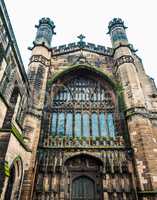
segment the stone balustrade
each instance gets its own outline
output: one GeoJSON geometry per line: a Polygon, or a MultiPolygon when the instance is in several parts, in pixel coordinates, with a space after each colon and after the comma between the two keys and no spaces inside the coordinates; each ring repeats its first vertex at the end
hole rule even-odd
{"type": "Polygon", "coordinates": [[[121,135],[114,138],[110,137],[77,137],[57,136],[55,137],[49,136],[46,138],[44,138],[44,142],[42,142],[43,145],[41,146],[45,147],[56,148],[73,147],[80,147],[85,148],[85,147],[90,148],[99,147],[97,148],[112,147],[117,147],[124,146],[124,140],[121,135]]]}

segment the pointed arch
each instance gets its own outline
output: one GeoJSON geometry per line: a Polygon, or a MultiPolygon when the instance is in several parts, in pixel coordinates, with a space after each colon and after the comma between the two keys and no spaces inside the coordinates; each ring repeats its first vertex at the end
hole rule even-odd
{"type": "Polygon", "coordinates": [[[82,199],[83,200],[93,200],[98,199],[102,200],[102,180],[100,174],[102,173],[103,163],[100,158],[96,157],[95,155],[91,155],[88,153],[81,153],[71,156],[65,160],[65,164],[68,175],[69,173],[70,181],[69,179],[70,184],[68,185],[70,193],[71,199],[74,200],[82,199]],[[99,182],[99,185],[97,185],[97,182],[99,182]]]}
{"type": "Polygon", "coordinates": [[[110,78],[100,69],[94,66],[92,66],[85,64],[82,65],[80,64],[77,65],[74,65],[69,67],[64,70],[57,73],[50,79],[48,81],[48,86],[50,86],[51,88],[51,86],[56,80],[61,78],[63,76],[67,75],[67,74],[72,72],[76,72],[80,70],[87,70],[85,71],[93,73],[95,74],[107,81],[112,87],[115,93],[117,91],[117,87],[115,82],[110,78]]]}
{"type": "Polygon", "coordinates": [[[120,118],[119,112],[121,111],[119,104],[119,94],[115,82],[110,79],[103,71],[96,67],[83,64],[85,65],[78,65],[72,66],[60,72],[59,72],[50,79],[49,78],[47,90],[49,95],[46,96],[46,105],[48,105],[47,110],[52,112],[52,116],[50,120],[50,133],[54,136],[59,135],[57,136],[88,137],[90,136],[95,137],[115,137],[119,131],[121,126],[119,122],[120,118]],[[112,128],[110,131],[107,127],[112,124],[112,128]],[[109,121],[108,119],[108,115],[112,115],[109,121]],[[100,125],[100,120],[102,122],[100,125]]]}
{"type": "Polygon", "coordinates": [[[7,187],[5,193],[5,198],[4,198],[5,200],[14,199],[18,199],[20,195],[22,181],[23,179],[23,164],[22,160],[20,156],[17,156],[13,161],[10,167],[10,175],[8,181],[7,187]]]}
{"type": "Polygon", "coordinates": [[[95,199],[95,181],[88,176],[82,175],[84,176],[79,176],[72,181],[72,200],[76,200],[80,198],[83,200],[88,200],[86,199],[93,200],[95,199]]]}
{"type": "Polygon", "coordinates": [[[102,162],[104,161],[100,160],[102,159],[96,156],[91,154],[92,153],[86,152],[87,153],[78,152],[80,153],[75,153],[71,156],[67,158],[64,162],[65,165],[70,161],[74,159],[76,159],[80,157],[81,158],[82,157],[86,157],[87,159],[91,159],[96,161],[98,164],[98,165],[103,166],[104,163],[102,162]]]}

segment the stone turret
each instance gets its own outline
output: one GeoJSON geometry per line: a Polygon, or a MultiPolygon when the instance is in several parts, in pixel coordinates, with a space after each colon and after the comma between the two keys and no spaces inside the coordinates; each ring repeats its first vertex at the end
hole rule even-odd
{"type": "Polygon", "coordinates": [[[115,18],[110,22],[108,27],[109,29],[108,33],[109,33],[111,38],[112,46],[114,50],[115,67],[115,71],[123,87],[124,91],[124,96],[126,104],[127,109],[131,108],[132,107],[145,107],[145,102],[142,89],[140,83],[139,76],[136,69],[134,62],[133,52],[129,45],[125,30],[126,28],[122,19],[118,18],[115,18]]]}
{"type": "Polygon", "coordinates": [[[50,65],[51,51],[51,43],[52,37],[55,33],[54,30],[55,26],[53,21],[48,18],[43,18],[39,20],[39,24],[37,26],[36,24],[37,32],[36,37],[34,42],[33,43],[34,45],[32,49],[31,47],[32,53],[32,55],[30,59],[29,68],[29,76],[30,84],[32,91],[32,96],[34,101],[34,106],[38,107],[38,109],[42,109],[42,107],[44,103],[44,94],[46,87],[46,83],[48,70],[50,65]]]}
{"type": "MultiPolygon", "coordinates": [[[[36,36],[32,50],[32,54],[28,68],[28,77],[31,90],[32,99],[32,103],[30,111],[32,118],[32,115],[36,116],[39,120],[42,116],[42,112],[44,105],[45,96],[46,90],[47,78],[49,70],[49,68],[51,64],[51,49],[50,47],[53,34],[55,34],[54,31],[55,26],[53,22],[48,18],[43,18],[39,20],[39,25],[35,27],[37,27],[38,28],[36,36]]],[[[36,124],[32,123],[31,126],[36,124]]],[[[32,140],[32,144],[33,146],[33,142],[32,140]]],[[[30,120],[30,115],[29,118],[30,120]]],[[[34,130],[36,129],[35,127],[34,130]]]]}
{"type": "Polygon", "coordinates": [[[35,160],[37,151],[37,147],[39,139],[41,126],[41,121],[44,105],[45,96],[46,92],[46,88],[47,80],[49,69],[51,62],[51,42],[53,34],[55,34],[53,29],[55,27],[53,22],[48,18],[42,18],[39,22],[39,26],[35,26],[38,28],[36,38],[34,42],[33,43],[34,45],[32,49],[31,47],[32,53],[32,54],[28,68],[28,77],[31,90],[32,104],[31,106],[30,104],[30,109],[25,119],[25,129],[29,128],[29,132],[28,136],[29,140],[29,146],[32,151],[32,154],[30,159],[31,161],[28,167],[28,171],[25,173],[25,177],[22,190],[22,200],[25,199],[32,199],[31,194],[32,196],[32,185],[29,183],[33,182],[33,171],[35,164],[35,160]]]}
{"type": "Polygon", "coordinates": [[[127,27],[125,26],[123,21],[121,20],[123,19],[118,18],[114,18],[113,20],[109,22],[108,29],[109,29],[108,34],[112,35],[111,36],[111,40],[113,48],[115,48],[119,46],[120,45],[127,45],[128,43],[128,41],[125,30],[127,27]]]}
{"type": "Polygon", "coordinates": [[[146,193],[153,192],[157,190],[157,172],[156,168],[157,164],[157,160],[151,159],[155,157],[156,136],[153,132],[152,123],[148,115],[144,115],[147,111],[145,96],[141,82],[140,76],[142,76],[138,71],[137,65],[135,63],[135,55],[133,50],[128,42],[125,30],[126,28],[123,21],[118,18],[114,18],[109,24],[108,29],[109,27],[109,33],[111,38],[112,46],[114,50],[113,56],[115,61],[115,74],[123,88],[124,98],[126,108],[125,112],[128,125],[129,134],[132,148],[133,148],[137,175],[138,179],[138,188],[143,196],[146,193]]]}
{"type": "Polygon", "coordinates": [[[37,31],[36,38],[34,42],[34,44],[40,45],[40,44],[44,45],[49,48],[51,47],[51,43],[52,37],[55,33],[56,34],[54,31],[55,26],[53,21],[48,18],[43,18],[39,20],[39,25],[34,26],[38,29],[37,31]]]}

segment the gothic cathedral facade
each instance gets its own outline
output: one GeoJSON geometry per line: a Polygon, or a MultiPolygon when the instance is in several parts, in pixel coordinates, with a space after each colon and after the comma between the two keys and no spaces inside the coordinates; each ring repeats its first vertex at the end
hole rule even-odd
{"type": "Polygon", "coordinates": [[[27,74],[24,68],[4,2],[0,0],[0,7],[0,200],[139,200],[157,200],[157,91],[154,81],[145,72],[141,59],[137,56],[136,51],[128,41],[126,33],[126,27],[120,18],[115,18],[108,24],[108,35],[111,39],[112,48],[85,42],[82,33],[78,38],[78,42],[56,47],[51,46],[51,42],[54,32],[55,24],[48,18],[42,18],[37,26],[37,33],[31,49],[32,53],[27,74]]]}

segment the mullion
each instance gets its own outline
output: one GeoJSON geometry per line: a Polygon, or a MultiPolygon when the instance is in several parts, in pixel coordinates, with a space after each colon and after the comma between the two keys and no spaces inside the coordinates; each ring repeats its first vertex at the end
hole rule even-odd
{"type": "MultiPolygon", "coordinates": [[[[110,135],[110,130],[113,134],[113,128],[114,126],[114,134],[115,132],[115,123],[113,115],[109,116],[110,113],[111,115],[111,109],[113,106],[112,102],[112,98],[110,94],[110,91],[105,88],[102,88],[99,82],[98,82],[80,77],[78,78],[76,79],[71,80],[69,84],[66,85],[66,88],[59,90],[57,95],[55,96],[58,98],[53,98],[58,101],[54,101],[54,106],[52,111],[53,113],[56,106],[57,113],[56,111],[57,117],[55,131],[57,134],[59,126],[60,121],[59,117],[61,112],[65,113],[64,114],[64,135],[69,133],[66,131],[69,131],[70,134],[74,137],[81,134],[81,136],[86,135],[87,135],[84,131],[83,127],[84,125],[83,119],[84,119],[83,115],[88,111],[89,121],[89,125],[90,135],[92,135],[101,136],[105,134],[105,131],[102,132],[102,127],[101,123],[102,117],[100,117],[101,113],[104,113],[104,118],[108,136],[110,135]],[[73,95],[73,99],[69,100],[69,94],[73,95]],[[93,114],[96,113],[96,114],[93,120],[92,118],[92,114],[93,114]],[[68,115],[70,118],[71,122],[68,122],[68,115]],[[94,125],[95,121],[98,127],[94,127],[94,125]],[[72,130],[67,130],[68,126],[72,128],[70,129],[72,130]],[[71,113],[72,117],[67,113],[71,113]],[[95,134],[93,130],[97,132],[95,134]],[[64,102],[66,101],[65,105],[64,106],[64,102]],[[79,115],[78,113],[80,113],[80,117],[79,115]],[[80,119],[79,123],[78,119],[80,119]],[[109,127],[109,126],[113,126],[113,127],[109,127]],[[57,104],[55,103],[58,102],[57,104]]],[[[51,119],[51,124],[53,120],[54,119],[51,119]]]]}

